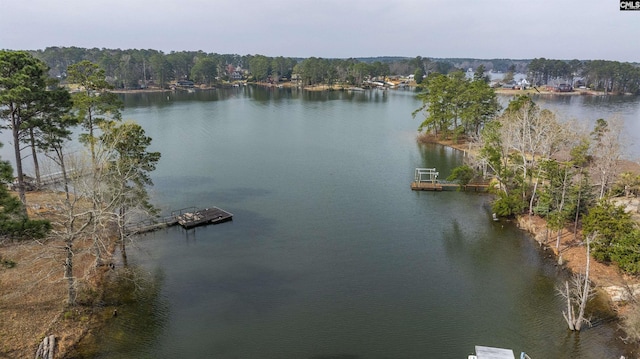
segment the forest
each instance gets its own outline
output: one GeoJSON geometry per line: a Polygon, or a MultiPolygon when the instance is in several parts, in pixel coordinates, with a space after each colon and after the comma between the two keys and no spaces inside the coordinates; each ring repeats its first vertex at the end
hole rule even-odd
{"type": "Polygon", "coordinates": [[[572,59],[566,60],[538,58],[521,60],[507,59],[442,59],[417,56],[413,58],[395,57],[353,58],[346,59],[271,57],[257,54],[247,55],[207,53],[202,51],[188,51],[164,53],[156,50],[89,49],[73,47],[49,47],[43,50],[29,51],[33,56],[48,64],[50,76],[64,80],[69,65],[85,60],[97,64],[104,70],[108,83],[117,89],[137,89],[149,86],[167,88],[171,82],[188,79],[202,85],[212,86],[235,80],[257,81],[286,81],[296,78],[304,85],[343,83],[355,86],[361,85],[364,80],[378,77],[418,75],[416,79],[434,73],[446,74],[458,70],[475,70],[482,65],[485,70],[502,73],[513,72],[526,74],[532,84],[545,85],[551,82],[585,86],[594,90],[618,93],[640,94],[640,67],[635,63],[622,63],[617,61],[572,59]]]}

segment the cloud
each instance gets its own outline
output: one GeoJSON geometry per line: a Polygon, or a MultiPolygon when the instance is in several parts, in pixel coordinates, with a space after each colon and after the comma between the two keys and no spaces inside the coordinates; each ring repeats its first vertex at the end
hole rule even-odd
{"type": "Polygon", "coordinates": [[[465,0],[455,2],[440,0],[275,0],[271,1],[191,0],[124,0],[96,1],[0,0],[3,13],[16,16],[5,16],[0,24],[0,48],[17,49],[39,49],[51,46],[66,46],[120,48],[151,48],[164,51],[199,50],[209,52],[301,57],[350,57],[387,55],[440,57],[531,58],[535,57],[592,59],[597,58],[625,61],[639,61],[637,53],[629,43],[612,37],[622,33],[622,40],[640,32],[640,12],[621,12],[616,2],[597,0],[487,0],[483,1],[465,0]]]}

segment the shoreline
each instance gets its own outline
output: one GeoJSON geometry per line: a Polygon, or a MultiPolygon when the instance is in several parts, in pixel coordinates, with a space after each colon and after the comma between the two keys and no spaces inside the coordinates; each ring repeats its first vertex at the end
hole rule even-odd
{"type": "MultiPolygon", "coordinates": [[[[572,273],[579,273],[584,271],[586,261],[585,250],[582,240],[582,235],[580,229],[575,234],[570,226],[565,226],[561,236],[559,251],[554,246],[558,233],[548,230],[546,221],[540,216],[523,214],[516,217],[514,221],[518,228],[528,233],[540,246],[544,251],[552,253],[557,264],[572,273]]],[[[603,291],[607,296],[611,309],[617,313],[624,309],[625,302],[629,300],[629,291],[636,288],[636,294],[640,293],[640,279],[623,273],[614,264],[600,263],[591,256],[590,267],[590,278],[597,289],[603,291]]],[[[464,152],[471,151],[469,144],[465,142],[455,142],[451,140],[442,140],[423,135],[416,140],[422,143],[432,143],[464,152]]]]}
{"type": "MultiPolygon", "coordinates": [[[[587,311],[598,316],[601,320],[612,321],[617,325],[615,341],[620,341],[627,349],[627,354],[636,356],[640,349],[640,343],[632,340],[627,342],[630,337],[630,333],[634,333],[638,329],[633,328],[627,333],[624,323],[634,317],[633,312],[637,307],[635,298],[640,297],[640,278],[635,276],[623,273],[614,263],[601,263],[590,256],[589,267],[589,276],[594,293],[587,306],[587,311]]],[[[543,261],[549,261],[545,265],[554,266],[565,274],[556,273],[559,280],[566,275],[566,280],[576,274],[583,273],[586,267],[586,249],[582,240],[581,228],[575,234],[571,225],[566,225],[561,233],[559,249],[555,248],[558,233],[548,229],[546,220],[539,216],[524,214],[520,214],[513,220],[508,220],[513,223],[539,245],[539,255],[543,261]]],[[[443,140],[423,135],[423,138],[418,137],[416,142],[435,144],[465,153],[473,150],[468,143],[443,140]]],[[[629,209],[629,203],[633,200],[626,198],[622,200],[616,200],[616,205],[626,205],[629,209]]],[[[640,225],[640,215],[636,215],[635,219],[640,225]]],[[[636,199],[636,212],[640,206],[636,199]]],[[[587,329],[592,326],[590,322],[587,329]]]]}
{"type": "MultiPolygon", "coordinates": [[[[242,82],[227,83],[209,86],[197,86],[190,89],[180,88],[168,88],[148,87],[144,89],[113,89],[108,92],[120,94],[135,93],[153,93],[176,92],[188,92],[189,90],[200,91],[208,91],[223,88],[228,88],[252,85],[269,88],[294,88],[306,91],[318,92],[327,91],[348,91],[355,90],[360,91],[378,89],[378,87],[365,88],[351,85],[341,84],[335,84],[331,85],[323,84],[308,85],[304,86],[290,81],[277,83],[259,82],[252,82],[240,81],[242,82]]],[[[602,91],[598,91],[587,89],[575,89],[570,92],[560,92],[551,90],[547,88],[530,88],[523,90],[519,89],[499,88],[494,88],[495,95],[504,96],[531,95],[542,96],[635,96],[630,93],[609,93],[602,91]]],[[[421,89],[414,83],[405,86],[415,91],[421,89]]],[[[384,87],[383,90],[397,90],[397,87],[384,87]]]]}
{"type": "Polygon", "coordinates": [[[553,96],[632,96],[632,94],[622,93],[608,93],[601,91],[597,91],[586,89],[575,89],[570,92],[560,92],[547,89],[543,89],[529,88],[525,90],[516,89],[512,89],[496,88],[494,90],[497,95],[530,95],[553,96]]]}

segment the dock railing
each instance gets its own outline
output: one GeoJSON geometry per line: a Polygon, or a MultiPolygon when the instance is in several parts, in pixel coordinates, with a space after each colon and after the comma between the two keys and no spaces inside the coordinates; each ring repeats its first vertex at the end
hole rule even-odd
{"type": "Polygon", "coordinates": [[[418,183],[430,183],[434,184],[438,182],[437,177],[438,179],[439,173],[440,172],[437,172],[436,168],[416,168],[415,173],[415,182],[418,183]]]}
{"type": "Polygon", "coordinates": [[[177,224],[177,217],[172,215],[168,216],[146,219],[138,222],[132,223],[125,225],[124,230],[125,234],[138,234],[148,232],[165,227],[171,226],[177,224]]]}

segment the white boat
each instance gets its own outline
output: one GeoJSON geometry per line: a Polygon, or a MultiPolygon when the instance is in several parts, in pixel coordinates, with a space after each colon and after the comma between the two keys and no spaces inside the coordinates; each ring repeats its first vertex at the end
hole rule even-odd
{"type": "MultiPolygon", "coordinates": [[[[513,350],[509,349],[497,348],[493,347],[481,346],[475,346],[475,355],[469,355],[467,359],[515,359],[515,354],[514,356],[513,350]]],[[[522,352],[519,359],[531,359],[526,353],[522,352]]]]}

